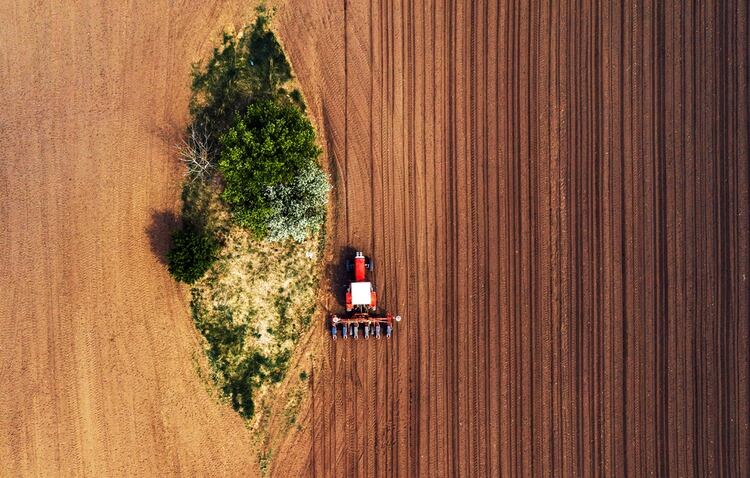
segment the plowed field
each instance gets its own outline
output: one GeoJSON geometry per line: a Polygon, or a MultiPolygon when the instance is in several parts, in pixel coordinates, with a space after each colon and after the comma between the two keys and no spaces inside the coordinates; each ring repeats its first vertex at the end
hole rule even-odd
{"type": "MultiPolygon", "coordinates": [[[[745,1],[664,2],[512,1],[292,0],[279,6],[278,27],[325,142],[335,187],[330,233],[331,257],[355,247],[374,257],[381,303],[404,317],[391,341],[330,341],[322,326],[304,346],[321,352],[311,376],[310,408],[300,413],[301,430],[272,451],[274,476],[472,476],[561,475],[750,476],[750,152],[750,8],[745,1]]],[[[182,292],[160,264],[179,199],[179,175],[170,150],[186,120],[189,68],[221,27],[246,17],[252,6],[210,2],[10,1],[0,5],[0,450],[1,476],[238,475],[257,470],[249,435],[238,416],[212,399],[193,367],[200,346],[182,292]]],[[[336,309],[336,261],[332,262],[329,308],[336,309]]]]}
{"type": "Polygon", "coordinates": [[[564,475],[746,476],[750,474],[750,273],[748,141],[750,22],[748,2],[626,2],[352,1],[310,0],[281,8],[280,32],[325,140],[336,187],[331,239],[333,256],[349,248],[361,249],[377,260],[375,276],[383,305],[405,316],[391,341],[330,341],[322,327],[317,341],[325,357],[313,375],[309,430],[283,451],[273,470],[278,476],[473,476],[564,475]]]}
{"type": "Polygon", "coordinates": [[[161,262],[179,208],[180,174],[172,148],[187,119],[190,63],[198,59],[224,25],[230,25],[252,6],[234,6],[221,2],[194,2],[193,6],[164,1],[39,1],[0,1],[0,290],[0,477],[34,476],[69,477],[237,475],[238,470],[256,470],[248,431],[230,407],[218,404],[198,378],[195,363],[201,352],[182,289],[176,285],[161,262]]]}

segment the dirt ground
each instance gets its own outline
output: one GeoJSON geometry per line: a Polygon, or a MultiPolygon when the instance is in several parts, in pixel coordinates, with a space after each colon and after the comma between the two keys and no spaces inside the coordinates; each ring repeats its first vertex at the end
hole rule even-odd
{"type": "Polygon", "coordinates": [[[351,246],[371,254],[378,263],[375,277],[384,305],[405,317],[392,341],[330,341],[322,329],[309,347],[324,351],[312,378],[312,403],[305,415],[305,431],[285,441],[273,469],[276,476],[557,476],[660,476],[750,476],[750,273],[748,141],[750,22],[747,2],[529,2],[376,0],[372,2],[313,0],[285,5],[279,21],[281,35],[325,140],[336,182],[332,254],[351,246]]]}
{"type": "MultiPolygon", "coordinates": [[[[308,336],[300,353],[317,352],[308,407],[299,414],[300,430],[278,439],[271,471],[276,476],[388,476],[643,475],[750,476],[750,207],[748,145],[750,13],[746,2],[624,2],[622,6],[585,0],[548,2],[289,0],[277,17],[280,33],[324,138],[336,184],[330,255],[353,246],[376,259],[375,281],[383,304],[404,316],[392,341],[331,342],[322,328],[308,336]]],[[[224,2],[9,1],[0,6],[0,265],[0,476],[237,475],[257,470],[248,432],[230,407],[217,404],[195,373],[197,338],[183,294],[159,263],[179,200],[179,176],[169,149],[186,118],[189,67],[221,27],[239,20],[250,7],[224,2]]]]}
{"type": "Polygon", "coordinates": [[[0,266],[0,476],[185,476],[236,475],[238,470],[257,470],[250,435],[231,407],[217,404],[197,376],[195,363],[200,350],[183,291],[172,281],[161,262],[178,206],[181,179],[172,147],[187,118],[190,63],[200,58],[223,28],[253,11],[249,3],[141,1],[10,1],[0,2],[0,266]]]}

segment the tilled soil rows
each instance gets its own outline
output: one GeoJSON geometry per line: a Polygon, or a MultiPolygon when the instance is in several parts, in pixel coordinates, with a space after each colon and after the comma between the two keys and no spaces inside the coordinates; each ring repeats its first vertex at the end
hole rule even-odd
{"type": "Polygon", "coordinates": [[[0,2],[0,267],[0,476],[99,477],[236,475],[241,470],[258,470],[250,436],[240,418],[230,407],[219,403],[206,380],[201,381],[196,370],[203,353],[185,298],[187,293],[170,278],[162,261],[179,211],[181,173],[174,150],[187,120],[190,65],[209,49],[221,28],[243,18],[252,5],[231,5],[226,2],[194,2],[193,6],[162,1],[9,1],[0,2]]]}
{"type": "MultiPolygon", "coordinates": [[[[313,373],[309,438],[288,445],[298,463],[278,459],[272,471],[320,476],[502,476],[558,474],[564,476],[750,474],[750,263],[748,231],[750,169],[748,160],[750,15],[747,2],[603,2],[428,2],[381,0],[370,2],[316,0],[283,6],[280,15],[281,35],[325,140],[335,191],[330,243],[333,258],[350,248],[364,251],[377,261],[374,279],[384,306],[404,316],[392,340],[330,341],[321,321],[319,340],[325,358],[313,373]]],[[[330,309],[335,309],[339,283],[331,278],[330,309]]]]}

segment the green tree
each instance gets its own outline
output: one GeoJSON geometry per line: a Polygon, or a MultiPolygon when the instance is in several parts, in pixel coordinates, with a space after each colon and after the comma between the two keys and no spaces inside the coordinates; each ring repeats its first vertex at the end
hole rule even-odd
{"type": "Polygon", "coordinates": [[[222,198],[231,208],[234,216],[239,223],[261,238],[267,237],[269,221],[279,214],[278,202],[273,192],[277,188],[290,186],[298,175],[317,165],[316,161],[321,151],[315,143],[315,132],[309,121],[296,106],[289,104],[278,104],[267,99],[248,106],[245,114],[236,118],[235,123],[221,138],[222,150],[218,166],[225,180],[222,198]]]}
{"type": "Polygon", "coordinates": [[[208,270],[216,259],[219,244],[215,237],[208,231],[187,222],[182,228],[174,232],[172,237],[173,245],[167,255],[168,269],[170,273],[176,280],[191,284],[200,279],[208,270]]]}

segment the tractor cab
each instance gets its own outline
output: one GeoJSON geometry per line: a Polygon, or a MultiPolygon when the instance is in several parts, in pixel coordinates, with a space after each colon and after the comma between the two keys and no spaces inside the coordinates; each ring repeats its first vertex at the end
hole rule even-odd
{"type": "Polygon", "coordinates": [[[367,311],[375,311],[377,308],[377,296],[371,282],[366,280],[366,271],[373,271],[373,262],[366,257],[361,252],[357,252],[353,261],[347,261],[347,269],[354,272],[354,281],[350,283],[346,295],[346,308],[347,312],[356,311],[366,312],[367,311]]]}
{"type": "Polygon", "coordinates": [[[347,310],[350,311],[357,307],[366,308],[373,310],[377,307],[376,298],[376,293],[372,287],[371,282],[353,282],[350,286],[347,296],[347,310]]]}

